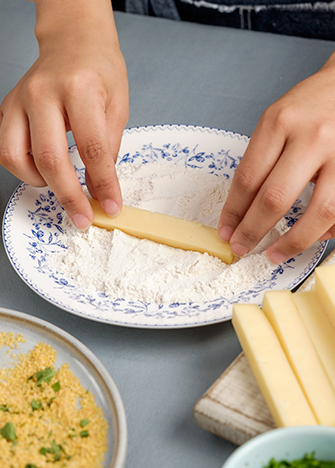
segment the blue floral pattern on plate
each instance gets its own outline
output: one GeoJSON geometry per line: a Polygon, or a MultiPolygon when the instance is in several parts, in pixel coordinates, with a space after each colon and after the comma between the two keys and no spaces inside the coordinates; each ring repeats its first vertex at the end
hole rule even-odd
{"type": "MultiPolygon", "coordinates": [[[[298,285],[314,268],[325,250],[327,242],[319,242],[300,255],[275,268],[269,276],[256,284],[250,289],[228,297],[220,297],[212,301],[201,303],[191,303],[155,304],[108,297],[102,293],[85,290],[50,267],[48,257],[55,251],[65,248],[60,241],[59,235],[62,231],[62,208],[50,188],[37,189],[21,183],[11,198],[4,215],[3,228],[3,237],[6,251],[13,266],[22,279],[37,293],[50,302],[71,313],[93,320],[119,325],[146,328],[177,328],[198,326],[227,320],[231,318],[233,302],[261,303],[264,292],[269,289],[291,289],[298,285]]],[[[239,163],[249,140],[246,136],[211,128],[176,125],[133,128],[125,131],[119,155],[118,164],[128,163],[141,164],[163,161],[167,164],[182,164],[195,170],[200,170],[230,179],[239,163]]],[[[285,216],[289,227],[293,225],[303,213],[313,190],[310,184],[285,216]]],[[[68,151],[81,185],[85,184],[84,169],[75,146],[68,151]]]]}

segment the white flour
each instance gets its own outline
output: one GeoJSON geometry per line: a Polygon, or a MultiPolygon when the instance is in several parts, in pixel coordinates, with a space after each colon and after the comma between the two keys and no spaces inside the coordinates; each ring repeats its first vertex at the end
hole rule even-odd
{"type": "MultiPolygon", "coordinates": [[[[100,291],[111,297],[155,303],[192,302],[204,302],[249,289],[258,281],[268,277],[274,267],[266,260],[265,247],[287,229],[285,223],[282,219],[254,251],[229,267],[218,259],[206,254],[176,249],[149,241],[136,239],[117,230],[110,232],[93,226],[86,232],[80,232],[65,216],[63,224],[64,234],[60,237],[67,249],[52,256],[50,262],[57,271],[72,279],[86,289],[100,291]]],[[[200,170],[187,168],[180,164],[176,165],[160,163],[136,165],[132,163],[122,163],[117,169],[123,195],[124,204],[200,222],[208,226],[217,227],[220,211],[228,193],[230,182],[224,177],[206,174],[200,170]]]]}

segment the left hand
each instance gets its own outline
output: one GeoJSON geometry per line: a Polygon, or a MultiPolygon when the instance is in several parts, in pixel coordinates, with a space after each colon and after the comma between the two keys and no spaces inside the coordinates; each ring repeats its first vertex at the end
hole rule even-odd
{"type": "Polygon", "coordinates": [[[251,138],[246,151],[236,171],[227,200],[222,210],[218,226],[218,231],[221,238],[229,242],[234,253],[241,257],[251,251],[285,214],[299,196],[309,181],[316,182],[311,201],[306,211],[295,225],[267,248],[268,259],[274,264],[279,264],[300,253],[316,241],[335,237],[335,52],[320,71],[298,84],[267,109],[261,117],[251,138]]]}

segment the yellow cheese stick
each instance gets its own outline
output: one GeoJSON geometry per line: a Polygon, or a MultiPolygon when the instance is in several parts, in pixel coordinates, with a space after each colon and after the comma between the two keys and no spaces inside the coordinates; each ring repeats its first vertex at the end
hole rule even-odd
{"type": "Polygon", "coordinates": [[[325,266],[315,268],[315,291],[318,298],[325,310],[334,326],[335,326],[335,265],[323,265],[325,266]]]}
{"type": "Polygon", "coordinates": [[[316,419],[283,350],[278,338],[269,321],[259,307],[254,304],[234,304],[232,322],[242,347],[261,392],[277,427],[282,427],[302,425],[317,425],[316,419]]]}
{"type": "Polygon", "coordinates": [[[293,298],[302,319],[321,361],[334,390],[335,390],[335,329],[330,321],[321,304],[313,291],[308,291],[304,292],[297,292],[293,294],[293,298]]]}
{"type": "Polygon", "coordinates": [[[123,206],[120,214],[115,217],[109,217],[103,211],[99,203],[95,199],[91,199],[90,202],[94,212],[94,225],[109,230],[118,229],[126,233],[135,237],[148,239],[155,242],[186,250],[198,251],[202,253],[206,252],[211,255],[219,258],[224,262],[228,264],[232,263],[234,256],[228,243],[222,241],[219,237],[216,229],[204,225],[199,223],[166,215],[128,206],[123,206]]]}
{"type": "Polygon", "coordinates": [[[305,326],[295,305],[293,298],[293,294],[288,290],[280,291],[269,291],[265,293],[262,306],[262,310],[270,322],[276,333],[284,351],[314,413],[319,424],[326,425],[335,425],[335,393],[305,326]]]}

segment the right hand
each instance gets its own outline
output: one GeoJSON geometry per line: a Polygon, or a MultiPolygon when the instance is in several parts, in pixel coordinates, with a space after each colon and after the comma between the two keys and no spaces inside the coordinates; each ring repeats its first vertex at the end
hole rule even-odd
{"type": "Polygon", "coordinates": [[[115,166],[123,131],[128,119],[128,83],[125,63],[119,47],[110,0],[36,0],[37,17],[36,36],[39,42],[40,54],[37,60],[3,101],[0,107],[0,163],[18,178],[36,187],[49,186],[76,226],[82,229],[89,227],[93,221],[93,211],[83,192],[68,155],[68,148],[66,132],[71,130],[86,169],[86,182],[92,196],[98,199],[105,212],[112,216],[118,213],[123,203],[115,166]]]}

